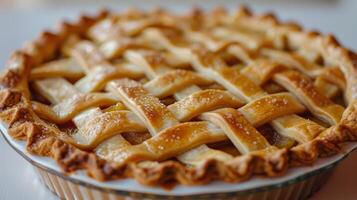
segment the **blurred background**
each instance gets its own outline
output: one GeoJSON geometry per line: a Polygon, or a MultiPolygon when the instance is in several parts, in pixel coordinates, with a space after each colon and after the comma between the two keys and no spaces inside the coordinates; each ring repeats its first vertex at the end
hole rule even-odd
{"type": "MultiPolygon", "coordinates": [[[[74,20],[81,13],[94,13],[101,8],[107,8],[120,11],[129,7],[135,7],[146,9],[157,7],[164,7],[176,12],[185,12],[193,6],[197,6],[209,9],[218,5],[233,9],[242,4],[248,5],[256,12],[274,11],[282,20],[293,20],[298,22],[308,29],[317,30],[324,33],[334,33],[342,44],[351,49],[357,50],[357,0],[200,0],[163,0],[147,0],[143,1],[135,0],[57,0],[0,0],[0,69],[4,64],[12,52],[21,47],[25,42],[34,38],[44,29],[53,29],[60,20],[74,20]]],[[[0,199],[16,199],[41,200],[56,199],[37,179],[29,164],[17,154],[0,137],[0,199]]],[[[356,188],[357,182],[357,152],[345,159],[323,189],[310,199],[317,200],[333,200],[337,199],[350,200],[357,199],[357,192],[356,188]]]]}

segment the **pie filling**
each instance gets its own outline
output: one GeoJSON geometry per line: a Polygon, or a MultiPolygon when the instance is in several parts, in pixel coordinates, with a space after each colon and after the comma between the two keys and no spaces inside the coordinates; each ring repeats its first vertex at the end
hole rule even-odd
{"type": "MultiPolygon", "coordinates": [[[[239,173],[244,180],[244,170],[253,173],[265,172],[269,175],[277,175],[289,165],[299,164],[313,160],[320,154],[334,148],[334,144],[354,137],[354,125],[348,123],[357,119],[349,117],[349,113],[354,113],[355,71],[340,60],[345,58],[328,56],[337,53],[321,48],[327,41],[326,37],[304,32],[299,26],[292,24],[280,24],[271,15],[253,16],[244,9],[231,13],[218,9],[211,12],[195,11],[186,15],[175,15],[163,10],[145,12],[133,10],[120,14],[111,14],[96,20],[82,32],[69,32],[55,49],[49,59],[35,64],[26,76],[27,99],[36,121],[40,121],[49,126],[54,137],[77,151],[86,152],[116,166],[123,166],[132,163],[138,168],[147,169],[145,178],[150,179],[161,165],[172,162],[188,170],[202,168],[209,168],[207,162],[213,160],[231,168],[234,176],[223,170],[216,175],[227,181],[236,181],[233,177],[239,173]],[[233,168],[244,162],[246,167],[233,168]],[[267,165],[274,165],[267,172],[267,165]]],[[[207,182],[196,171],[191,181],[173,174],[175,180],[182,183],[207,182]]],[[[73,159],[69,152],[65,159],[73,159]]],[[[161,184],[166,180],[161,180],[154,183],[161,184]]],[[[18,84],[12,88],[20,88],[18,84]]],[[[58,153],[57,159],[63,155],[58,153]]]]}

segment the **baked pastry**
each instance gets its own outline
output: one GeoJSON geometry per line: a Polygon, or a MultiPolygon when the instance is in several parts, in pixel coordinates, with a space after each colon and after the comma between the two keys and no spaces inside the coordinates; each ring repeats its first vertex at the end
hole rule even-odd
{"type": "Polygon", "coordinates": [[[73,23],[63,22],[57,32],[43,32],[40,37],[12,55],[1,77],[0,106],[1,110],[0,117],[8,126],[9,134],[16,139],[27,140],[27,150],[33,154],[52,157],[66,173],[81,169],[86,170],[90,176],[100,181],[131,177],[147,185],[171,186],[178,183],[187,185],[208,183],[213,180],[236,182],[248,179],[254,174],[273,176],[281,175],[290,167],[312,163],[319,157],[339,152],[341,142],[356,141],[357,131],[357,81],[356,54],[339,45],[334,37],[304,30],[296,23],[281,23],[271,14],[253,15],[245,7],[231,13],[221,8],[208,12],[195,9],[187,15],[175,15],[163,10],[148,12],[133,10],[120,14],[104,11],[94,17],[82,16],[78,22],[73,23]]]}

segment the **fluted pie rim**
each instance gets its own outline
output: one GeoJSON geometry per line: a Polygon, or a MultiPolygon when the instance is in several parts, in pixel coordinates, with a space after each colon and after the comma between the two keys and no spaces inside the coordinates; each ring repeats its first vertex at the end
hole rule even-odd
{"type": "MultiPolygon", "coordinates": [[[[49,163],[48,160],[43,160],[43,157],[40,157],[24,152],[25,145],[23,141],[16,140],[6,133],[6,127],[2,124],[0,124],[1,129],[1,133],[7,143],[19,154],[26,160],[33,165],[49,172],[64,179],[83,186],[107,192],[144,198],[148,197],[149,198],[157,199],[172,197],[178,198],[182,197],[187,198],[192,198],[201,197],[201,195],[208,195],[214,197],[217,195],[234,196],[238,194],[243,195],[259,192],[272,190],[300,183],[313,177],[332,170],[353,153],[357,148],[357,144],[351,142],[344,146],[343,153],[334,155],[328,158],[329,160],[321,163],[314,169],[295,176],[294,174],[303,169],[299,168],[298,171],[292,173],[292,177],[283,180],[279,180],[273,183],[269,183],[265,185],[258,185],[253,184],[243,189],[238,184],[237,187],[222,190],[218,190],[211,185],[206,185],[207,190],[203,190],[194,186],[194,190],[187,190],[187,188],[182,188],[178,192],[176,187],[169,191],[165,189],[147,187],[137,184],[136,187],[122,187],[125,183],[112,182],[104,186],[97,183],[104,183],[102,182],[89,182],[82,178],[86,176],[85,174],[77,174],[77,176],[71,176],[75,174],[67,174],[62,172],[60,168],[55,168],[53,163],[49,163]]],[[[262,177],[261,181],[267,181],[262,177]]],[[[281,179],[285,177],[277,177],[281,179]]],[[[230,185],[225,185],[226,187],[230,185]]]]}

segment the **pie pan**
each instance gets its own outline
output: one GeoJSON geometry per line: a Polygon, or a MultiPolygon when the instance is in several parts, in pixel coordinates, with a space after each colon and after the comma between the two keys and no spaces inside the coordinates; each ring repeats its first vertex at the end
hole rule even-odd
{"type": "Polygon", "coordinates": [[[294,168],[289,169],[284,176],[272,178],[256,177],[239,184],[232,184],[220,182],[215,182],[208,185],[198,186],[177,186],[170,190],[154,187],[144,186],[132,180],[120,180],[116,181],[100,182],[90,178],[82,170],[72,174],[64,174],[55,162],[51,159],[30,154],[26,150],[26,142],[13,139],[7,132],[6,126],[2,123],[0,126],[1,132],[4,138],[10,146],[33,166],[42,183],[53,193],[62,199],[147,199],[244,199],[276,200],[281,199],[305,199],[311,196],[315,192],[319,190],[328,179],[336,166],[357,148],[357,142],[350,142],[343,145],[341,153],[325,158],[320,159],[312,165],[294,168]]]}

